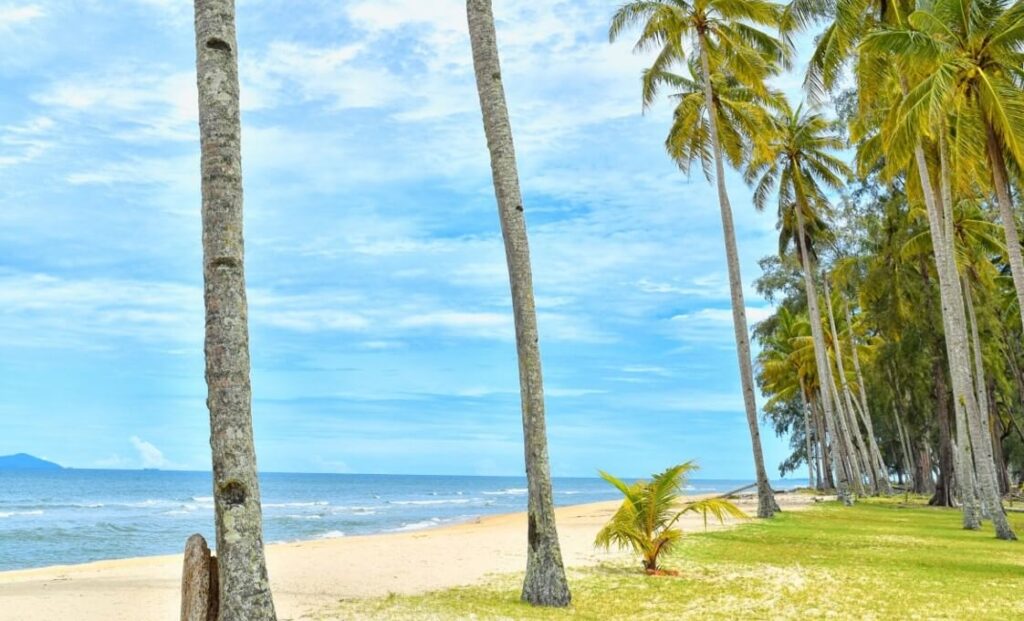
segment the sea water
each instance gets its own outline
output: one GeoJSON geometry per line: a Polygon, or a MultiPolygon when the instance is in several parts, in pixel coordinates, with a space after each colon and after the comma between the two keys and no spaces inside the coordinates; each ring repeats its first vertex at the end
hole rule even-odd
{"type": "MultiPolygon", "coordinates": [[[[0,571],[7,570],[180,552],[188,535],[201,533],[214,545],[213,502],[209,472],[82,470],[65,470],[49,472],[0,472],[0,571]]],[[[458,476],[265,473],[260,476],[265,538],[268,543],[416,530],[472,520],[481,516],[526,510],[526,478],[458,476]]],[[[556,506],[612,500],[621,496],[609,484],[598,478],[557,478],[553,479],[556,506]]],[[[749,480],[693,480],[686,490],[691,493],[724,492],[740,487],[749,480]]],[[[805,482],[798,480],[776,482],[777,489],[790,488],[805,482]]]]}

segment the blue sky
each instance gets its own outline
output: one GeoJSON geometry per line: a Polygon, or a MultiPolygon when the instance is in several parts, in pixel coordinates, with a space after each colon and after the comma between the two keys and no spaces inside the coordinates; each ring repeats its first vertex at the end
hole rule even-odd
{"type": "MultiPolygon", "coordinates": [[[[275,471],[501,474],[522,473],[521,422],[507,278],[461,0],[238,0],[255,430],[260,468],[275,471]]],[[[203,374],[198,151],[190,0],[0,0],[0,454],[27,450],[75,467],[209,467],[203,374]]],[[[694,457],[707,477],[748,478],[753,470],[738,381],[717,199],[703,177],[684,178],[664,154],[662,144],[670,115],[667,104],[641,114],[638,74],[647,59],[630,54],[630,42],[608,45],[607,22],[619,1],[496,0],[495,9],[533,253],[554,475],[591,475],[599,468],[637,476],[694,457]]],[[[752,291],[758,259],[776,249],[773,213],[755,214],[748,190],[737,177],[730,178],[750,320],[764,318],[771,308],[752,291]]],[[[784,442],[762,428],[770,473],[787,452],[784,442]]],[[[781,84],[796,94],[799,78],[786,76],[781,84]]]]}

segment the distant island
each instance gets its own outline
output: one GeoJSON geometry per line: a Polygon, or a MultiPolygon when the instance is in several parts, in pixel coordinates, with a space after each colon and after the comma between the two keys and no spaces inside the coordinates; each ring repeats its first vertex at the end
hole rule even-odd
{"type": "Polygon", "coordinates": [[[64,468],[58,464],[23,453],[13,454],[15,455],[0,456],[0,471],[9,470],[61,470],[64,468]]]}

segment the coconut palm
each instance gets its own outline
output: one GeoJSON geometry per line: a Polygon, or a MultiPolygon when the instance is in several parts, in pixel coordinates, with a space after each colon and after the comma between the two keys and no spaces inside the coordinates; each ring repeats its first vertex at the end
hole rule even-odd
{"type": "Polygon", "coordinates": [[[774,403],[791,399],[798,394],[802,407],[804,420],[805,456],[808,469],[809,486],[816,487],[814,455],[812,448],[812,425],[814,392],[811,388],[817,383],[812,342],[809,357],[807,343],[811,341],[811,329],[806,316],[792,312],[784,305],[776,312],[774,329],[761,341],[762,348],[757,358],[759,367],[758,380],[763,389],[770,397],[765,409],[770,409],[774,403]]]}
{"type": "Polygon", "coordinates": [[[219,583],[219,621],[264,621],[276,619],[264,555],[260,494],[252,429],[249,343],[243,245],[243,214],[238,72],[233,0],[195,0],[195,17],[202,180],[202,229],[205,307],[206,311],[205,358],[210,421],[219,583]]]}
{"type": "Polygon", "coordinates": [[[477,87],[491,162],[493,180],[506,253],[513,307],[520,380],[528,493],[528,546],[527,567],[521,598],[529,604],[547,606],[568,606],[571,596],[565,574],[556,528],[546,431],[542,370],[527,232],[512,135],[502,81],[491,0],[467,0],[467,13],[477,87]]]}
{"type": "Polygon", "coordinates": [[[954,112],[951,145],[954,157],[963,162],[965,176],[976,182],[978,172],[989,173],[1005,231],[1009,261],[1020,312],[1024,312],[1024,266],[1016,220],[1010,195],[1008,159],[1019,168],[1024,162],[1024,93],[1019,86],[1024,64],[1024,2],[1016,2],[1008,7],[1004,0],[938,0],[922,4],[908,17],[904,26],[877,31],[870,36],[872,50],[895,53],[908,60],[921,58],[935,68],[908,96],[907,114],[923,120],[954,112]]]}
{"type": "Polygon", "coordinates": [[[596,536],[595,545],[605,549],[615,546],[632,550],[642,558],[644,569],[652,575],[661,572],[658,562],[661,555],[670,551],[683,535],[676,526],[680,518],[687,513],[699,513],[705,516],[705,524],[709,513],[722,523],[726,516],[741,518],[747,517],[739,508],[727,500],[720,498],[712,498],[679,504],[681,493],[686,485],[688,474],[699,468],[692,460],[669,468],[648,480],[628,484],[608,473],[601,471],[600,476],[618,489],[625,497],[621,506],[596,536]]]}
{"type": "Polygon", "coordinates": [[[799,107],[793,111],[787,107],[776,115],[768,143],[756,159],[752,160],[745,173],[746,181],[755,183],[754,199],[755,207],[763,211],[772,193],[777,195],[780,224],[795,223],[796,235],[788,232],[792,224],[779,227],[783,230],[782,241],[796,238],[798,255],[802,266],[818,376],[821,380],[821,401],[830,433],[835,438],[839,456],[836,473],[842,495],[847,498],[847,486],[852,485],[858,490],[861,485],[861,473],[855,458],[850,426],[831,388],[833,382],[815,281],[816,273],[808,232],[808,222],[817,227],[829,203],[824,193],[841,189],[851,170],[832,153],[844,147],[842,139],[835,133],[833,125],[819,113],[799,107]]]}
{"type": "Polygon", "coordinates": [[[708,151],[712,155],[725,241],[734,329],[742,390],[754,457],[759,499],[758,517],[770,517],[778,509],[765,470],[758,425],[749,337],[733,218],[725,181],[725,160],[732,127],[725,129],[726,119],[718,114],[719,108],[729,108],[715,88],[724,80],[767,98],[768,90],[764,82],[786,59],[786,49],[778,39],[760,30],[757,26],[778,27],[782,7],[766,0],[636,0],[623,5],[613,16],[609,31],[609,40],[614,41],[628,28],[639,26],[641,31],[635,51],[657,50],[657,57],[645,74],[644,101],[649,104],[654,91],[649,85],[670,72],[673,67],[691,60],[700,67],[699,78],[686,86],[692,92],[692,86],[699,84],[703,91],[703,105],[695,98],[681,99],[681,105],[688,105],[693,112],[703,109],[706,121],[688,127],[680,124],[678,110],[676,126],[686,132],[670,136],[669,144],[687,145],[677,151],[686,167],[695,155],[706,163],[708,151]]]}
{"type": "MultiPolygon", "coordinates": [[[[864,57],[877,59],[876,68],[883,61],[890,61],[886,73],[899,72],[902,96],[889,114],[880,134],[887,158],[892,162],[908,162],[908,170],[916,170],[920,191],[927,213],[938,279],[959,440],[961,472],[975,477],[983,504],[988,507],[996,527],[997,538],[1016,539],[1002,508],[992,457],[990,440],[984,433],[985,426],[976,394],[964,293],[957,267],[954,233],[954,176],[951,147],[960,137],[956,123],[956,105],[932,105],[934,97],[946,98],[947,89],[941,85],[950,80],[956,64],[945,64],[943,56],[925,57],[917,47],[905,45],[908,40],[926,39],[925,33],[879,29],[865,36],[859,47],[864,57]],[[935,155],[930,163],[926,147],[935,155]]],[[[965,509],[964,522],[965,528],[978,528],[978,522],[965,509]]],[[[919,13],[916,21],[928,21],[919,13]]]]}

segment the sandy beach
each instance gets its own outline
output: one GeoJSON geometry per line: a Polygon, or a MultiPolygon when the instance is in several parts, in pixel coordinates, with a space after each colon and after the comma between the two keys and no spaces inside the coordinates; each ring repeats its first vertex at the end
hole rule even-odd
{"type": "MultiPolygon", "coordinates": [[[[489,574],[519,572],[525,567],[525,512],[481,518],[473,522],[429,530],[268,545],[268,563],[278,615],[282,621],[304,619],[340,600],[392,594],[412,594],[478,582],[489,574]]],[[[179,617],[181,554],[108,561],[0,573],[0,621],[172,621],[179,617]]],[[[594,536],[620,503],[616,501],[564,507],[557,510],[561,546],[567,566],[578,567],[624,557],[624,553],[596,551],[593,547],[594,536]]],[[[801,509],[811,502],[810,495],[780,494],[777,499],[784,510],[801,509]]],[[[700,516],[688,515],[683,521],[684,531],[695,532],[704,528],[700,516]]],[[[737,504],[749,514],[756,513],[756,499],[745,495],[737,504]]]]}

